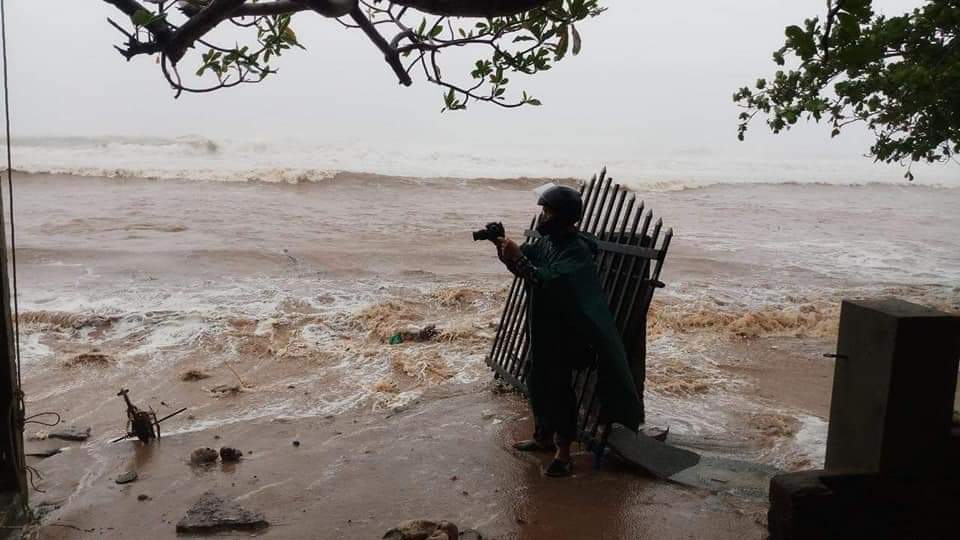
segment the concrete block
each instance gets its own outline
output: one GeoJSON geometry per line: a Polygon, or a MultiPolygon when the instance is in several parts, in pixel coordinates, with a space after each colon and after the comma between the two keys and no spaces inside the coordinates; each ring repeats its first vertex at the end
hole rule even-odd
{"type": "Polygon", "coordinates": [[[842,305],[826,456],[826,470],[872,472],[897,475],[941,474],[948,466],[951,444],[951,423],[960,354],[960,318],[922,306],[895,299],[874,301],[844,301],[842,305]]]}
{"type": "Polygon", "coordinates": [[[956,539],[954,512],[960,501],[960,482],[955,478],[920,479],[916,478],[890,477],[877,474],[834,474],[820,470],[778,475],[771,480],[768,522],[771,540],[847,540],[857,538],[868,538],[872,540],[901,539],[956,539]]]}

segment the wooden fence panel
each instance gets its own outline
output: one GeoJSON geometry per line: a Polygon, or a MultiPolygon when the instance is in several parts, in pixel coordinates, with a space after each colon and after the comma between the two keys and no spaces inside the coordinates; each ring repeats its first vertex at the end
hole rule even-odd
{"type": "MultiPolygon", "coordinates": [[[[672,229],[663,230],[663,219],[657,219],[650,231],[653,214],[631,193],[608,177],[605,170],[580,187],[584,202],[584,214],[581,220],[581,230],[595,235],[599,241],[599,252],[596,257],[599,278],[630,359],[635,383],[642,399],[646,362],[646,318],[655,289],[663,286],[660,275],[673,234],[672,229]]],[[[522,279],[514,278],[487,362],[499,378],[526,394],[526,380],[529,369],[529,335],[527,323],[528,291],[522,279]]],[[[578,428],[581,440],[588,441],[597,435],[600,404],[595,392],[597,379],[596,368],[592,365],[574,373],[573,383],[578,403],[578,428]]],[[[526,242],[535,243],[539,238],[534,217],[526,234],[526,242]]]]}

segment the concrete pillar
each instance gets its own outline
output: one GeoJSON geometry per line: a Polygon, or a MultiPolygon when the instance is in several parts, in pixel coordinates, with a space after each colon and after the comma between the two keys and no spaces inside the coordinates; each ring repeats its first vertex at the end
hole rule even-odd
{"type": "Polygon", "coordinates": [[[941,471],[946,468],[960,351],[960,318],[922,306],[895,299],[872,301],[844,301],[842,305],[826,456],[826,471],[849,471],[911,475],[941,471]]]}
{"type": "Polygon", "coordinates": [[[960,353],[960,318],[900,300],[874,301],[844,301],[842,305],[827,446],[826,470],[807,471],[778,475],[771,480],[768,522],[771,540],[813,540],[861,538],[880,540],[911,538],[957,538],[955,512],[960,503],[960,435],[951,427],[960,353]]]}

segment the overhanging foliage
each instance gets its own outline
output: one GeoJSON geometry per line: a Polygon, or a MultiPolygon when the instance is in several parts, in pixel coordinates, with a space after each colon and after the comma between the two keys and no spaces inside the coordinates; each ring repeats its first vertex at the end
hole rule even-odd
{"type": "Polygon", "coordinates": [[[580,53],[581,38],[575,24],[604,12],[596,0],[150,0],[150,8],[136,0],[105,0],[127,15],[132,28],[112,20],[108,21],[126,36],[126,44],[116,47],[128,60],[140,54],[158,55],[162,73],[178,95],[183,92],[209,92],[248,83],[258,83],[277,73],[276,60],[292,48],[303,48],[292,25],[294,14],[308,12],[335,19],[342,27],[361,30],[378,47],[401,84],[409,86],[419,73],[424,79],[443,88],[444,111],[465,109],[471,102],[486,102],[505,107],[540,105],[540,101],[524,91],[512,91],[511,78],[544,72],[567,56],[580,53]],[[206,38],[209,32],[223,24],[239,27],[250,41],[231,45],[216,44],[206,38]],[[448,74],[457,70],[443,65],[445,50],[468,49],[476,52],[475,60],[455,77],[448,74]],[[198,65],[190,70],[194,78],[208,83],[187,83],[179,68],[190,50],[199,52],[198,65]]]}
{"type": "MultiPolygon", "coordinates": [[[[869,152],[877,161],[906,163],[955,160],[960,146],[960,0],[934,0],[902,16],[888,17],[875,13],[872,0],[830,0],[825,17],[806,20],[802,26],[786,27],[786,44],[772,55],[779,66],[791,64],[796,68],[777,71],[773,77],[760,79],[752,87],[744,87],[734,94],[734,100],[746,109],[740,116],[738,135],[742,141],[750,121],[758,114],[763,114],[774,134],[788,129],[802,118],[829,123],[834,137],[848,124],[863,122],[877,137],[869,152]]],[[[906,177],[914,178],[908,167],[906,177]]]]}

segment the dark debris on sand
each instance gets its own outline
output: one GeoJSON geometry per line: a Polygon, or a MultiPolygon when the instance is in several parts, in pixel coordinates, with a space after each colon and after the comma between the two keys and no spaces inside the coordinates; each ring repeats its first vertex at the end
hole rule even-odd
{"type": "Polygon", "coordinates": [[[263,514],[246,510],[237,503],[220,496],[212,492],[205,492],[194,504],[177,524],[175,530],[179,533],[208,534],[230,531],[256,531],[270,526],[263,514]]]}

